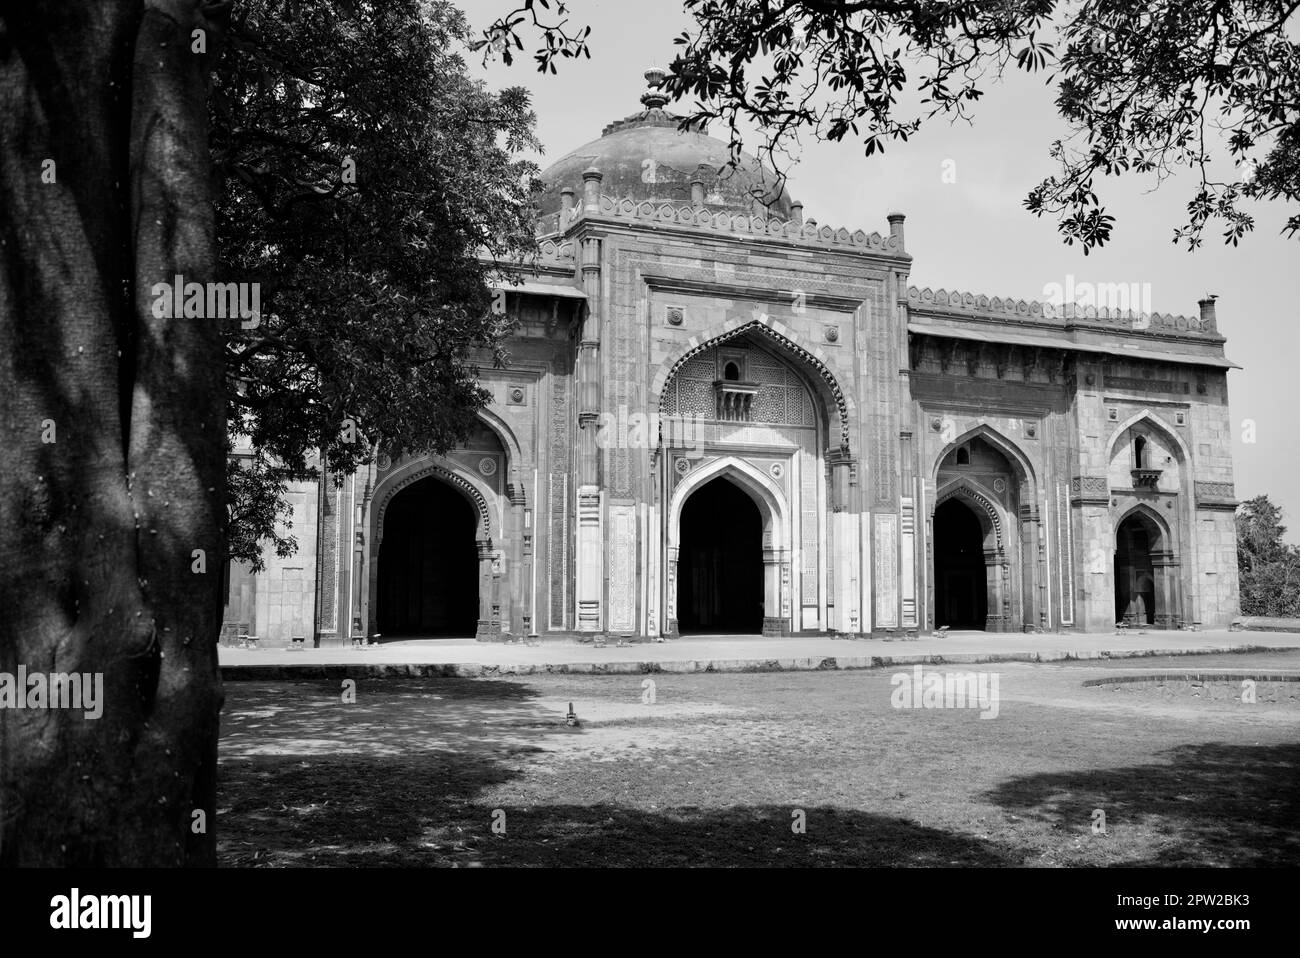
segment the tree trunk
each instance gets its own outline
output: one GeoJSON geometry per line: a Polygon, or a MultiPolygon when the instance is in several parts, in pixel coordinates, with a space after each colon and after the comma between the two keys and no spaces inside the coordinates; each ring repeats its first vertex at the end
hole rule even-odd
{"type": "Polygon", "coordinates": [[[215,249],[205,99],[206,77],[215,38],[207,35],[208,56],[193,52],[193,29],[210,30],[195,0],[66,0],[37,4],[0,0],[0,403],[0,673],[102,673],[102,715],[91,719],[79,708],[0,708],[0,865],[80,866],[214,864],[216,742],[221,695],[216,651],[221,615],[221,525],[225,446],[221,330],[207,319],[155,319],[151,286],[182,274],[188,283],[212,280],[215,249]]]}

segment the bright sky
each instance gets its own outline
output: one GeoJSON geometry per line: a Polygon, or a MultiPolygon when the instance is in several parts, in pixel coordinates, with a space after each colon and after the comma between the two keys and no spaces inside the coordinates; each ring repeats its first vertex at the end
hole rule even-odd
{"type": "MultiPolygon", "coordinates": [[[[908,142],[891,146],[884,156],[865,158],[855,143],[829,144],[807,140],[788,181],[791,193],[804,203],[805,216],[827,225],[887,233],[886,213],[896,210],[906,213],[907,246],[914,259],[911,284],[1040,301],[1049,283],[1149,283],[1152,311],[1196,316],[1198,299],[1206,292],[1218,294],[1217,318],[1229,358],[1244,368],[1229,375],[1237,498],[1266,494],[1285,509],[1289,540],[1300,543],[1300,428],[1287,420],[1300,404],[1300,239],[1285,240],[1280,231],[1287,215],[1281,203],[1255,206],[1256,230],[1237,248],[1222,244],[1216,230],[1194,254],[1170,240],[1195,189],[1191,174],[1172,178],[1152,193],[1151,183],[1128,179],[1108,182],[1099,195],[1117,222],[1108,246],[1087,256],[1061,242],[1053,220],[1033,218],[1021,205],[1025,194],[1053,169],[1047,147],[1068,132],[1054,111],[1053,92],[1040,76],[1013,71],[1001,85],[989,85],[971,126],[938,121],[908,142]],[[955,182],[944,183],[945,161],[955,163],[955,182]],[[1247,419],[1254,422],[1255,442],[1243,442],[1247,419]]],[[[639,111],[644,69],[671,61],[674,41],[691,23],[674,0],[570,0],[570,19],[591,26],[591,60],[560,61],[558,75],[538,74],[529,54],[508,68],[492,63],[484,75],[491,86],[523,85],[532,92],[545,151],[542,167],[598,136],[606,123],[639,111]]],[[[461,0],[473,24],[481,28],[510,10],[510,0],[461,0]]],[[[667,108],[686,113],[683,103],[667,108]]]]}

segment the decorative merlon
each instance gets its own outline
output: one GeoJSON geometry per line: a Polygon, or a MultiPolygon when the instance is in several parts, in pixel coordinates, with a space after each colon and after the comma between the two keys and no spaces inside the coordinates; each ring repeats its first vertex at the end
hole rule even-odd
{"type": "Polygon", "coordinates": [[[909,287],[907,294],[909,304],[914,307],[934,307],[940,310],[1029,322],[1055,322],[1064,325],[1076,320],[1106,324],[1132,331],[1154,331],[1220,338],[1213,323],[1213,310],[1203,311],[1202,315],[1192,317],[1158,313],[1147,314],[1135,311],[1069,304],[1062,306],[1056,304],[996,297],[965,292],[909,287]]]}
{"type": "MultiPolygon", "coordinates": [[[[641,222],[662,223],[736,235],[763,236],[826,247],[874,251],[903,255],[901,230],[890,236],[818,225],[815,220],[797,221],[778,217],[725,212],[671,203],[622,199],[603,194],[599,198],[598,216],[641,222]]],[[[593,211],[575,206],[567,213],[552,214],[539,220],[539,236],[553,236],[568,228],[572,223],[591,215],[593,211]],[[564,215],[569,217],[569,223],[561,222],[564,215]]],[[[797,216],[802,217],[802,204],[797,205],[797,216]]]]}
{"type": "Polygon", "coordinates": [[[575,244],[571,241],[542,240],[538,245],[538,255],[540,259],[564,262],[573,262],[576,255],[575,244]]]}

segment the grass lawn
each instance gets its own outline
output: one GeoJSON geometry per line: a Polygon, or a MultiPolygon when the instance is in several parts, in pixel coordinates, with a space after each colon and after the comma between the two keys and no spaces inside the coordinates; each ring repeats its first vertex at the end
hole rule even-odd
{"type": "Polygon", "coordinates": [[[774,865],[1239,866],[1300,864],[1300,693],[1283,702],[1194,699],[1081,686],[1087,678],[1157,669],[1300,670],[1300,654],[1272,653],[1109,662],[930,667],[925,671],[987,671],[999,674],[1000,714],[988,721],[975,710],[901,710],[891,707],[893,669],[850,672],[626,676],[536,676],[513,679],[360,680],[354,704],[343,704],[338,682],[227,682],[220,755],[219,855],[225,866],[774,865]],[[582,724],[570,729],[563,719],[571,701],[582,724]],[[1094,809],[1105,812],[1105,833],[1092,830],[1094,809]],[[795,810],[802,810],[807,832],[794,833],[795,810]],[[646,678],[654,679],[654,703],[644,702],[646,678]]]}

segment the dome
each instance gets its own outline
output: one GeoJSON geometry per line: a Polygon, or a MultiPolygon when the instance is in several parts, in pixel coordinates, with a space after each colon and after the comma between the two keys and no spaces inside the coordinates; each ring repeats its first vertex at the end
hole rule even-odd
{"type": "Polygon", "coordinates": [[[784,219],[790,218],[792,199],[774,172],[746,153],[735,168],[725,169],[731,154],[727,142],[708,136],[702,129],[679,131],[681,118],[662,109],[667,98],[655,90],[664,74],[654,69],[645,73],[652,89],[641,97],[646,109],[605,127],[602,136],[568,153],[542,173],[544,188],[539,204],[542,217],[552,216],[561,209],[561,189],[572,188],[579,203],[583,189],[582,172],[593,167],[602,173],[600,192],[614,197],[690,206],[692,199],[692,180],[703,181],[705,207],[713,211],[749,213],[756,211],[784,219]]]}

